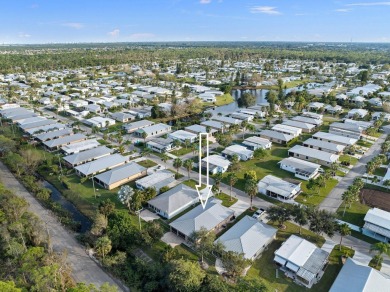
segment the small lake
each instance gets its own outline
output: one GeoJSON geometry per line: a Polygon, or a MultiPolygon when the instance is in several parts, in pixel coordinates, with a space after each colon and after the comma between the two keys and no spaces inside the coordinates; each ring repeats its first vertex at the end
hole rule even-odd
{"type": "Polygon", "coordinates": [[[43,186],[51,191],[51,199],[55,202],[62,206],[63,208],[69,212],[73,220],[81,223],[80,233],[83,233],[87,231],[91,228],[92,224],[88,217],[87,217],[83,214],[70,202],[51,184],[45,180],[43,180],[43,186]]]}

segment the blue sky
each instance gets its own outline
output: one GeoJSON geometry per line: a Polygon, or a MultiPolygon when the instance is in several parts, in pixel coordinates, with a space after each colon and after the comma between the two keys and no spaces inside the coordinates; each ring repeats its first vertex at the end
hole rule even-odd
{"type": "Polygon", "coordinates": [[[368,1],[346,0],[335,1],[331,0],[126,0],[93,0],[64,0],[29,1],[22,0],[18,1],[2,1],[0,17],[0,43],[38,43],[79,42],[126,42],[149,41],[319,41],[336,41],[349,42],[352,38],[353,42],[390,42],[390,2],[377,0],[368,1]]]}

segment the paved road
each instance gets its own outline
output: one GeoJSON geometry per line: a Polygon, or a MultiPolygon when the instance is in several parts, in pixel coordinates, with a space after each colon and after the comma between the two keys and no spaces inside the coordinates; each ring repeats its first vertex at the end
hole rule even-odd
{"type": "Polygon", "coordinates": [[[114,279],[102,270],[86,253],[84,249],[66,229],[57,221],[56,216],[51,214],[49,211],[42,207],[39,203],[19,182],[2,162],[0,162],[0,178],[5,187],[15,191],[15,194],[26,199],[29,204],[29,211],[36,214],[43,222],[45,222],[51,237],[51,241],[53,250],[58,252],[67,250],[68,254],[68,260],[73,272],[73,277],[76,282],[83,282],[89,284],[91,283],[99,287],[105,282],[117,286],[119,291],[123,291],[117,284],[114,279]]]}
{"type": "Polygon", "coordinates": [[[319,208],[325,210],[332,212],[336,212],[339,207],[342,203],[341,196],[353,182],[355,178],[363,176],[365,172],[366,168],[366,163],[370,161],[374,157],[380,154],[381,150],[381,144],[384,142],[386,135],[382,135],[365,154],[349,172],[346,176],[342,178],[338,184],[320,204],[319,208]]]}

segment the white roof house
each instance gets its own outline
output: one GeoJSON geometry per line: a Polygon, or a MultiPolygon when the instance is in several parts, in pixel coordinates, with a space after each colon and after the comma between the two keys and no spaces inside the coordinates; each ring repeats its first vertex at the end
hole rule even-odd
{"type": "Polygon", "coordinates": [[[166,186],[175,181],[175,174],[172,172],[168,170],[162,170],[154,173],[136,181],[136,187],[143,190],[147,188],[155,188],[158,193],[162,187],[166,186]]]}
{"type": "Polygon", "coordinates": [[[353,124],[357,125],[363,129],[364,130],[368,129],[369,127],[373,126],[373,122],[371,121],[359,121],[351,119],[347,119],[349,118],[345,119],[344,118],[344,123],[349,124],[353,124]]]}
{"type": "Polygon", "coordinates": [[[274,261],[281,266],[296,274],[299,281],[307,287],[311,287],[327,262],[328,261],[329,253],[319,248],[312,243],[295,235],[291,235],[275,253],[274,261]]]}
{"type": "Polygon", "coordinates": [[[368,111],[364,109],[353,109],[349,111],[347,115],[348,118],[352,118],[356,115],[360,118],[364,118],[368,113],[368,111]]]}
{"type": "Polygon", "coordinates": [[[377,208],[374,208],[369,210],[365,216],[364,221],[365,221],[364,228],[365,229],[373,233],[381,236],[387,239],[388,241],[390,238],[390,212],[385,211],[377,208]]]}
{"type": "Polygon", "coordinates": [[[115,125],[115,120],[109,118],[103,117],[92,117],[92,118],[84,120],[84,123],[93,127],[94,126],[98,127],[99,128],[103,128],[107,126],[115,125]]]}
{"type": "Polygon", "coordinates": [[[218,131],[224,132],[223,131],[227,128],[229,128],[229,124],[225,124],[221,122],[217,121],[213,121],[209,120],[207,121],[201,122],[201,125],[205,127],[209,127],[218,131]]]}
{"type": "Polygon", "coordinates": [[[178,140],[182,142],[188,141],[191,143],[195,142],[198,136],[196,134],[182,130],[179,130],[172,133],[168,134],[168,137],[174,140],[178,140]]]}
{"type": "Polygon", "coordinates": [[[227,147],[222,151],[221,155],[227,158],[230,158],[236,155],[240,158],[240,160],[246,161],[252,158],[253,158],[253,151],[246,148],[246,147],[238,145],[232,145],[227,147]]]}
{"type": "Polygon", "coordinates": [[[101,185],[105,188],[110,190],[141,177],[146,176],[147,172],[146,168],[137,164],[138,163],[130,162],[118,167],[117,167],[105,172],[98,174],[94,178],[97,183],[101,185]]]}
{"type": "MultiPolygon", "coordinates": [[[[188,133],[189,132],[196,134],[203,133],[207,133],[206,126],[195,124],[190,126],[185,127],[185,129],[188,133]]],[[[217,131],[215,130],[211,130],[210,133],[214,133],[217,131]]]]}
{"type": "Polygon", "coordinates": [[[344,137],[339,135],[332,134],[324,132],[316,132],[312,137],[321,141],[324,141],[339,144],[348,146],[356,144],[358,140],[353,138],[344,137]]]}
{"type": "Polygon", "coordinates": [[[390,291],[390,277],[380,272],[373,268],[363,264],[351,258],[348,258],[337,276],[330,289],[329,292],[354,292],[358,291],[365,292],[390,291]]]}
{"type": "Polygon", "coordinates": [[[73,166],[81,164],[109,155],[115,151],[105,146],[100,146],[95,148],[84,151],[66,156],[63,158],[69,165],[73,166]]]}
{"type": "Polygon", "coordinates": [[[138,121],[130,123],[123,125],[124,131],[125,129],[127,133],[132,133],[139,129],[140,129],[154,125],[154,122],[153,122],[146,120],[142,120],[138,121]]]}
{"type": "Polygon", "coordinates": [[[295,138],[292,135],[279,132],[272,130],[264,130],[260,132],[260,137],[263,138],[267,139],[278,144],[286,144],[295,138]]]}
{"type": "Polygon", "coordinates": [[[206,171],[206,163],[208,159],[209,167],[209,171],[211,174],[222,173],[226,172],[231,163],[230,161],[222,156],[218,155],[209,155],[209,156],[202,159],[202,170],[206,171]]]}
{"type": "Polygon", "coordinates": [[[285,158],[279,162],[280,168],[290,172],[294,173],[296,177],[297,177],[304,180],[308,180],[316,175],[321,167],[321,165],[303,160],[292,157],[287,157],[289,158],[285,158]]]}
{"type": "Polygon", "coordinates": [[[12,119],[14,122],[15,120],[18,125],[26,125],[32,123],[38,122],[40,121],[47,120],[47,118],[39,116],[35,116],[33,117],[24,118],[22,119],[18,119],[17,121],[14,119],[12,119]]]}
{"type": "Polygon", "coordinates": [[[35,138],[40,141],[45,141],[70,135],[74,134],[73,133],[72,129],[68,128],[63,129],[40,134],[34,134],[35,138]]]}
{"type": "Polygon", "coordinates": [[[222,206],[218,200],[209,200],[204,209],[201,204],[199,205],[174,221],[170,223],[171,231],[184,239],[189,240],[194,231],[199,231],[203,227],[210,231],[218,232],[222,226],[228,223],[234,215],[234,211],[226,207],[222,206]]]}
{"type": "Polygon", "coordinates": [[[68,127],[64,124],[60,123],[56,123],[52,124],[41,126],[26,130],[26,133],[33,135],[34,133],[43,132],[47,132],[54,131],[67,128],[68,127]]]}
{"type": "Polygon", "coordinates": [[[277,124],[272,127],[273,132],[274,131],[276,131],[281,133],[290,135],[294,137],[294,138],[297,137],[302,134],[302,130],[303,129],[290,126],[283,124],[277,124]]]}
{"type": "Polygon", "coordinates": [[[160,153],[164,153],[171,150],[172,149],[173,139],[169,138],[154,138],[146,142],[147,147],[152,150],[160,153]]]}
{"type": "Polygon", "coordinates": [[[361,127],[356,123],[343,123],[335,122],[331,124],[330,123],[329,133],[342,136],[356,139],[360,139],[363,133],[364,129],[361,127]]]}
{"type": "Polygon", "coordinates": [[[309,161],[323,165],[328,166],[338,161],[339,157],[339,155],[315,149],[302,146],[298,145],[295,145],[295,146],[289,149],[288,152],[289,156],[309,161]]]}
{"type": "Polygon", "coordinates": [[[331,142],[321,141],[317,139],[310,138],[303,142],[303,146],[315,149],[320,150],[331,153],[338,154],[342,153],[346,146],[344,145],[333,143],[331,142]]]}
{"type": "Polygon", "coordinates": [[[317,110],[318,110],[324,107],[324,103],[318,102],[310,102],[307,107],[310,109],[317,110]]]}
{"type": "Polygon", "coordinates": [[[67,154],[71,154],[76,153],[90,149],[100,146],[100,143],[95,139],[90,139],[88,140],[87,140],[79,142],[64,146],[61,148],[64,153],[67,154]]]}
{"type": "Polygon", "coordinates": [[[213,116],[211,119],[215,121],[219,121],[219,122],[228,124],[233,125],[239,125],[243,122],[241,120],[229,117],[223,116],[213,116]]]}
{"type": "Polygon", "coordinates": [[[169,133],[171,130],[171,126],[164,124],[161,123],[157,124],[149,126],[139,129],[134,132],[136,136],[141,137],[142,137],[143,133],[146,133],[146,137],[159,136],[169,133]]]}
{"type": "Polygon", "coordinates": [[[255,150],[259,148],[265,149],[269,149],[272,147],[272,143],[270,140],[263,138],[255,136],[254,136],[247,138],[241,143],[249,149],[251,150],[255,150]]]}
{"type": "Polygon", "coordinates": [[[331,113],[333,113],[342,112],[343,108],[339,105],[331,106],[333,105],[326,105],[324,108],[326,112],[331,113]]]}
{"type": "Polygon", "coordinates": [[[42,120],[31,123],[26,124],[22,125],[20,125],[20,127],[23,131],[27,131],[31,129],[38,128],[43,126],[47,126],[52,125],[58,123],[54,120],[50,119],[45,119],[47,120],[42,120]]]}
{"type": "Polygon", "coordinates": [[[224,251],[232,251],[241,254],[243,254],[244,258],[252,260],[256,259],[266,247],[269,244],[274,240],[277,232],[277,229],[249,216],[245,216],[214,242],[220,242],[225,246],[224,251]]]}
{"type": "Polygon", "coordinates": [[[323,121],[320,119],[312,118],[304,116],[296,116],[292,118],[292,120],[307,123],[312,124],[316,126],[318,126],[322,125],[323,121]]]}
{"type": "Polygon", "coordinates": [[[58,149],[62,146],[66,145],[70,145],[70,144],[86,140],[88,138],[84,134],[78,133],[77,134],[66,136],[60,138],[49,140],[43,142],[43,145],[50,150],[53,150],[58,149]]]}
{"type": "Polygon", "coordinates": [[[300,186],[301,182],[293,183],[289,182],[275,176],[271,175],[267,175],[257,183],[258,191],[263,194],[269,196],[284,200],[291,199],[298,195],[301,190],[300,186]]]}
{"type": "Polygon", "coordinates": [[[301,122],[292,120],[287,120],[282,123],[282,125],[284,125],[288,126],[302,129],[302,132],[306,132],[309,133],[313,131],[316,127],[315,125],[308,123],[301,122]]]}
{"type": "Polygon", "coordinates": [[[199,202],[199,198],[198,194],[196,190],[187,186],[183,184],[179,184],[168,191],[159,195],[152,199],[148,201],[149,208],[150,208],[158,214],[163,217],[167,219],[171,219],[176,215],[193,205],[199,202]]]}
{"type": "Polygon", "coordinates": [[[126,157],[119,154],[112,154],[114,155],[105,156],[87,163],[85,163],[75,167],[76,173],[81,176],[87,176],[94,175],[96,174],[113,168],[124,164],[129,160],[129,157],[126,157]]]}

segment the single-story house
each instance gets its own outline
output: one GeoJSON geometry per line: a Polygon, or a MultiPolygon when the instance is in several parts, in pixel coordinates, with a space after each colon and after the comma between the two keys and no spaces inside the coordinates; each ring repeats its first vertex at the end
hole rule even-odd
{"type": "Polygon", "coordinates": [[[309,138],[309,139],[303,142],[303,146],[323,151],[340,155],[344,150],[346,146],[344,145],[334,143],[330,142],[322,141],[313,138],[309,138]]]}
{"type": "Polygon", "coordinates": [[[326,251],[319,248],[312,243],[302,238],[292,234],[275,253],[274,262],[285,270],[287,270],[296,275],[296,279],[304,285],[309,288],[320,279],[328,262],[329,253],[326,251]]]}
{"type": "Polygon", "coordinates": [[[172,150],[173,140],[170,138],[164,139],[166,138],[153,138],[146,143],[147,148],[160,153],[164,153],[169,151],[172,150]]]}
{"type": "Polygon", "coordinates": [[[297,183],[292,183],[272,175],[267,175],[259,181],[257,186],[259,193],[272,197],[285,200],[293,199],[295,197],[299,194],[301,190],[300,185],[301,183],[297,181],[297,183]]]}
{"type": "Polygon", "coordinates": [[[202,93],[197,96],[201,99],[203,100],[201,101],[208,102],[216,102],[216,98],[215,94],[209,93],[202,93]]]}
{"type": "Polygon", "coordinates": [[[372,115],[372,120],[377,121],[375,120],[379,120],[383,115],[384,121],[390,121],[390,115],[389,113],[381,112],[374,112],[372,115]]]}
{"type": "Polygon", "coordinates": [[[70,105],[77,108],[83,108],[87,106],[88,106],[88,102],[86,100],[82,100],[78,99],[76,100],[74,100],[70,101],[70,105]]]}
{"type": "Polygon", "coordinates": [[[169,224],[171,231],[180,237],[188,241],[191,241],[191,236],[194,231],[199,231],[203,227],[209,231],[213,231],[217,233],[221,230],[223,226],[230,222],[234,216],[234,211],[222,205],[219,200],[209,200],[204,209],[202,205],[199,205],[174,221],[169,224]]]}
{"type": "Polygon", "coordinates": [[[253,158],[253,151],[246,148],[246,147],[238,145],[232,145],[227,147],[221,152],[222,156],[226,158],[231,158],[235,155],[237,155],[242,161],[246,161],[253,158]]]}
{"type": "Polygon", "coordinates": [[[134,162],[130,162],[123,165],[115,168],[97,175],[93,179],[100,185],[109,190],[111,190],[136,179],[144,176],[147,174],[147,170],[145,167],[141,166],[134,162]]]}
{"type": "MultiPolygon", "coordinates": [[[[203,133],[207,133],[206,126],[195,124],[194,125],[188,126],[184,128],[185,130],[185,131],[196,134],[203,133]]],[[[212,130],[207,134],[211,135],[218,131],[214,129],[210,129],[212,130]]]]}
{"type": "Polygon", "coordinates": [[[76,153],[94,148],[95,148],[101,145],[96,139],[90,139],[88,140],[82,141],[68,145],[66,145],[61,148],[64,153],[68,155],[71,154],[76,153]]]}
{"type": "Polygon", "coordinates": [[[320,167],[321,169],[321,165],[292,157],[287,157],[289,158],[285,158],[279,162],[277,163],[279,164],[281,169],[294,173],[295,177],[305,180],[308,180],[315,177],[318,174],[320,167]]]}
{"type": "Polygon", "coordinates": [[[356,139],[360,139],[363,133],[363,128],[358,125],[359,124],[351,123],[343,123],[335,122],[331,124],[330,123],[329,133],[342,136],[356,139]]]}
{"type": "Polygon", "coordinates": [[[199,202],[199,196],[196,190],[187,186],[183,184],[179,184],[168,191],[159,195],[152,199],[148,201],[148,207],[161,216],[169,220],[175,216],[188,208],[193,205],[199,202]]]}
{"type": "Polygon", "coordinates": [[[325,104],[320,102],[310,102],[307,107],[309,110],[313,110],[315,111],[323,109],[325,104]]]}
{"type": "MultiPolygon", "coordinates": [[[[47,118],[39,116],[35,116],[33,117],[29,117],[16,120],[15,118],[12,118],[12,120],[14,123],[15,121],[18,126],[25,125],[32,123],[38,122],[40,121],[47,120],[47,118]]],[[[20,117],[19,115],[18,117],[20,117]]]]}
{"type": "Polygon", "coordinates": [[[364,218],[365,223],[363,227],[363,233],[367,232],[375,235],[382,239],[386,242],[390,242],[390,212],[385,211],[378,208],[369,209],[364,218]]]}
{"type": "Polygon", "coordinates": [[[364,118],[368,113],[368,111],[364,109],[353,109],[349,111],[347,115],[348,118],[354,118],[355,116],[355,115],[359,118],[364,118]]]}
{"type": "Polygon", "coordinates": [[[115,120],[109,118],[103,117],[92,117],[92,118],[84,120],[84,123],[92,127],[105,128],[105,127],[115,125],[115,120]]]}
{"type": "Polygon", "coordinates": [[[60,123],[53,123],[55,124],[51,124],[37,127],[30,129],[29,129],[25,132],[29,134],[29,135],[33,135],[35,133],[42,133],[47,132],[54,131],[67,128],[68,127],[64,124],[60,123]]]}
{"type": "Polygon", "coordinates": [[[323,119],[323,115],[321,114],[307,111],[303,111],[305,112],[302,112],[302,116],[312,118],[314,119],[321,120],[323,119]]]}
{"type": "Polygon", "coordinates": [[[350,98],[350,102],[356,104],[354,105],[363,106],[366,101],[366,98],[365,98],[361,96],[354,96],[350,98]]]}
{"type": "Polygon", "coordinates": [[[215,121],[217,121],[225,124],[234,125],[239,125],[243,122],[241,120],[229,117],[223,116],[213,116],[211,119],[215,121]]]}
{"type": "Polygon", "coordinates": [[[40,134],[34,134],[33,136],[39,141],[43,142],[45,141],[63,137],[70,135],[74,134],[73,133],[72,129],[68,128],[63,129],[40,134]]]}
{"type": "Polygon", "coordinates": [[[294,139],[294,136],[287,134],[286,134],[272,130],[264,130],[260,132],[260,137],[263,138],[267,139],[275,143],[284,145],[294,139]]]}
{"type": "MultiPolygon", "coordinates": [[[[386,287],[390,288],[390,277],[375,269],[369,266],[363,264],[351,258],[347,258],[346,262],[345,262],[332,285],[329,292],[354,292],[358,291],[367,292],[385,291],[386,287]]],[[[387,291],[390,291],[388,288],[387,291]]]]}
{"type": "Polygon", "coordinates": [[[243,121],[247,121],[248,122],[253,121],[254,117],[255,116],[247,114],[240,112],[235,112],[230,114],[230,117],[236,119],[243,121]]]}
{"type": "Polygon", "coordinates": [[[164,124],[160,123],[158,124],[152,125],[147,127],[136,130],[134,133],[137,137],[142,137],[144,133],[146,134],[146,138],[149,138],[155,136],[159,136],[170,133],[171,131],[171,126],[164,124]]]}
{"type": "Polygon", "coordinates": [[[119,122],[126,123],[130,121],[135,120],[136,118],[135,116],[127,113],[121,112],[110,113],[111,118],[119,122]]]}
{"type": "Polygon", "coordinates": [[[272,143],[270,140],[263,138],[255,136],[251,136],[253,137],[246,138],[242,143],[244,146],[251,150],[255,150],[259,148],[266,149],[271,149],[272,145],[272,143]]]}
{"type": "Polygon", "coordinates": [[[318,132],[311,136],[315,139],[319,139],[318,140],[332,143],[339,144],[347,146],[355,145],[356,144],[358,140],[353,138],[350,138],[338,135],[328,133],[324,132],[318,132]]]}
{"type": "Polygon", "coordinates": [[[351,119],[347,119],[349,118],[345,119],[344,118],[344,123],[350,124],[354,124],[359,126],[360,127],[364,130],[365,130],[373,126],[374,123],[371,121],[359,121],[351,119]]]}
{"type": "Polygon", "coordinates": [[[226,252],[231,251],[239,254],[243,254],[244,258],[251,260],[255,260],[263,251],[276,237],[277,229],[253,218],[248,215],[244,217],[214,242],[220,242],[224,245],[224,249],[226,252]]]}
{"type": "Polygon", "coordinates": [[[95,148],[84,151],[66,156],[63,158],[64,160],[69,166],[74,167],[81,164],[112,154],[115,151],[105,146],[100,146],[95,148]]]}
{"type": "Polygon", "coordinates": [[[143,190],[147,188],[155,188],[157,192],[158,193],[161,188],[170,184],[175,181],[175,173],[172,172],[168,170],[162,170],[154,173],[136,181],[136,187],[139,189],[143,190]]]}
{"type": "Polygon", "coordinates": [[[337,162],[339,158],[339,155],[319,150],[297,145],[296,145],[288,150],[288,154],[289,156],[298,158],[304,160],[320,164],[325,166],[329,166],[333,163],[337,162]]]}
{"type": "Polygon", "coordinates": [[[372,105],[380,107],[382,107],[383,103],[381,99],[382,98],[376,97],[369,99],[367,102],[372,105]]]}
{"type": "Polygon", "coordinates": [[[314,129],[315,131],[316,126],[312,124],[308,123],[301,122],[292,120],[287,120],[283,122],[282,125],[298,128],[299,128],[305,133],[311,133],[314,129]]]}
{"type": "Polygon", "coordinates": [[[84,110],[86,110],[90,112],[95,113],[97,114],[102,112],[102,110],[100,106],[96,104],[89,104],[85,106],[84,105],[84,110]]]}
{"type": "Polygon", "coordinates": [[[153,122],[146,120],[141,120],[139,121],[138,121],[126,124],[122,126],[125,131],[130,134],[140,129],[148,127],[155,124],[153,122]]]}
{"type": "Polygon", "coordinates": [[[339,105],[331,106],[333,105],[326,105],[324,108],[327,113],[329,113],[334,114],[339,113],[343,111],[343,108],[339,105]]]}
{"type": "Polygon", "coordinates": [[[295,127],[289,126],[282,124],[277,124],[272,127],[272,130],[278,132],[289,135],[293,136],[294,138],[299,136],[302,134],[302,130],[301,128],[297,128],[295,127]]]}
{"type": "Polygon", "coordinates": [[[213,121],[209,120],[207,121],[201,122],[201,125],[207,128],[208,127],[215,130],[224,133],[222,132],[226,131],[224,130],[229,128],[229,124],[225,124],[221,122],[217,121],[213,121]]]}
{"type": "Polygon", "coordinates": [[[207,161],[208,159],[209,168],[209,172],[210,174],[223,173],[227,171],[231,163],[230,161],[222,156],[218,155],[209,155],[209,156],[202,159],[202,161],[201,166],[203,171],[207,171],[207,161]]]}
{"type": "Polygon", "coordinates": [[[47,120],[42,120],[26,124],[22,125],[20,125],[20,128],[25,132],[32,129],[39,128],[39,127],[52,125],[58,123],[54,120],[50,119],[45,119],[47,120]]]}
{"type": "Polygon", "coordinates": [[[122,165],[126,163],[129,159],[129,157],[126,157],[119,154],[112,154],[114,155],[105,156],[95,160],[79,165],[75,167],[76,174],[80,176],[91,176],[96,175],[96,174],[122,165]]]}
{"type": "Polygon", "coordinates": [[[60,148],[65,145],[69,145],[75,143],[88,139],[88,137],[83,134],[79,133],[76,134],[67,136],[51,140],[48,140],[43,142],[43,146],[50,151],[54,151],[59,149],[60,148]]]}
{"type": "Polygon", "coordinates": [[[305,116],[296,116],[292,118],[292,120],[300,122],[302,122],[315,125],[317,127],[321,126],[323,122],[321,119],[318,119],[312,118],[305,116]]]}
{"type": "Polygon", "coordinates": [[[179,130],[169,134],[168,133],[168,137],[174,140],[178,140],[183,143],[186,141],[190,141],[188,142],[193,143],[197,140],[198,136],[198,135],[183,130],[179,130]]]}

